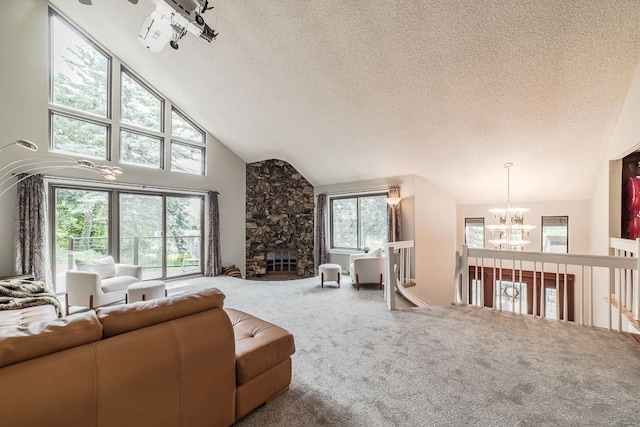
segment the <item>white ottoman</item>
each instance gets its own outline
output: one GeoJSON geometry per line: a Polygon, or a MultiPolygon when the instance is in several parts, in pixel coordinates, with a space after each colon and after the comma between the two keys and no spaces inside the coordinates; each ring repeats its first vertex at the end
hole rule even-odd
{"type": "Polygon", "coordinates": [[[340,287],[341,266],[337,264],[326,263],[319,266],[319,272],[321,280],[321,287],[324,287],[324,281],[333,281],[337,282],[338,287],[340,287]]]}
{"type": "Polygon", "coordinates": [[[152,280],[150,281],[144,281],[133,284],[128,287],[126,302],[130,303],[138,301],[144,301],[168,296],[167,295],[164,281],[160,280],[152,280]]]}

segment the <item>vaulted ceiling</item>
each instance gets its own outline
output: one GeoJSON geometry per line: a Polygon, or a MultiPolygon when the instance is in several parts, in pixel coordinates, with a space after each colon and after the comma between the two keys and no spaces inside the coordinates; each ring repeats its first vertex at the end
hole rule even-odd
{"type": "Polygon", "coordinates": [[[634,72],[640,61],[640,2],[633,0],[584,1],[554,0],[470,0],[458,1],[436,0],[280,0],[274,1],[214,0],[215,9],[203,15],[220,36],[210,44],[189,34],[175,51],[168,46],[158,54],[147,50],[136,39],[144,19],[155,8],[151,0],[140,0],[136,6],[125,0],[94,0],[90,7],[73,0],[55,0],[51,3],[174,102],[246,162],[275,158],[287,160],[315,186],[415,174],[454,196],[459,204],[488,203],[504,200],[506,193],[505,161],[516,163],[511,170],[511,200],[518,201],[589,199],[634,72]]]}

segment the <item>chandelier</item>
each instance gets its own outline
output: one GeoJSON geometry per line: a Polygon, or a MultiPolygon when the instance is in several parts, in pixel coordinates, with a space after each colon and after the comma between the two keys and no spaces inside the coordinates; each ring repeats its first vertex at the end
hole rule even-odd
{"type": "Polygon", "coordinates": [[[497,239],[489,239],[489,243],[494,245],[496,249],[507,250],[523,250],[523,247],[530,242],[524,238],[528,237],[531,230],[537,228],[533,225],[526,225],[524,222],[524,213],[530,210],[527,208],[512,207],[510,200],[510,169],[514,163],[508,162],[503,165],[507,170],[507,200],[505,208],[497,208],[488,210],[494,215],[499,224],[489,225],[485,226],[491,232],[492,236],[497,233],[497,239]]]}

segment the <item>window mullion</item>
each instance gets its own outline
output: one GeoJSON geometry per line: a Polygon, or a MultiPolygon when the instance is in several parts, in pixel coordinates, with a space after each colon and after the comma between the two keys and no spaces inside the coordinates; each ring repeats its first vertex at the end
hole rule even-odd
{"type": "Polygon", "coordinates": [[[357,210],[356,208],[357,217],[356,225],[357,231],[357,245],[358,249],[364,248],[363,247],[361,239],[362,238],[361,233],[361,198],[357,196],[356,201],[357,210]]]}

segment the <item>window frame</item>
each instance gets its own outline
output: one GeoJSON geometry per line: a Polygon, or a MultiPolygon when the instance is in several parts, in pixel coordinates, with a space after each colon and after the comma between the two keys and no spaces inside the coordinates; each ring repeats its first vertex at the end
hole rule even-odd
{"type": "MultiPolygon", "coordinates": [[[[328,198],[329,208],[329,250],[358,251],[362,250],[363,246],[361,231],[360,210],[361,212],[360,200],[361,198],[374,197],[388,197],[388,192],[373,192],[369,193],[361,193],[336,196],[331,196],[328,198]],[[346,247],[336,246],[334,243],[334,231],[333,227],[334,211],[333,204],[334,200],[344,200],[347,199],[356,199],[356,241],[357,247],[346,247]]],[[[386,224],[389,220],[389,209],[387,204],[385,210],[387,219],[386,224]]],[[[385,233],[385,244],[388,239],[388,233],[385,233]]]]}
{"type": "Polygon", "coordinates": [[[569,253],[569,215],[549,215],[547,216],[542,216],[541,219],[541,233],[540,231],[541,247],[540,245],[541,252],[545,252],[544,249],[545,241],[545,231],[544,233],[545,225],[545,219],[564,219],[566,223],[566,252],[564,253],[569,253]]]}
{"type": "Polygon", "coordinates": [[[467,237],[467,227],[469,227],[469,220],[481,222],[482,236],[482,245],[481,249],[484,249],[486,247],[485,218],[483,217],[465,217],[464,220],[464,244],[468,246],[467,237]]]}
{"type": "Polygon", "coordinates": [[[170,154],[168,164],[168,168],[171,172],[182,173],[205,176],[207,168],[206,154],[207,154],[206,146],[207,142],[207,132],[199,126],[184,113],[172,104],[169,121],[171,129],[170,136],[170,154]],[[200,172],[192,172],[183,170],[175,169],[173,165],[173,148],[174,144],[185,146],[198,149],[202,151],[202,156],[200,172]],[[180,117],[183,120],[191,125],[195,129],[202,134],[202,142],[197,141],[175,135],[173,131],[173,115],[174,113],[180,117]]]}
{"type": "Polygon", "coordinates": [[[69,19],[49,5],[48,12],[48,40],[49,54],[48,59],[49,93],[48,105],[49,115],[49,148],[51,152],[81,157],[89,157],[95,159],[110,161],[112,148],[113,106],[113,74],[114,56],[93,39],[86,34],[69,19]],[[53,63],[55,38],[53,25],[54,19],[58,19],[80,38],[90,45],[107,59],[107,96],[106,115],[102,116],[98,114],[55,103],[54,102],[54,93],[55,79],[53,63]],[[54,115],[64,116],[73,119],[105,126],[107,130],[107,139],[105,149],[105,157],[98,158],[84,154],[72,153],[55,149],[53,140],[54,134],[54,115]]]}
{"type": "Polygon", "coordinates": [[[166,158],[165,151],[167,134],[166,136],[166,105],[171,103],[164,97],[160,96],[158,92],[153,89],[132,71],[127,68],[124,64],[120,64],[119,83],[120,81],[119,102],[119,110],[120,116],[118,120],[119,131],[117,136],[118,140],[118,160],[123,164],[151,169],[162,170],[166,169],[166,158]],[[160,111],[160,130],[149,129],[141,126],[123,121],[123,104],[122,75],[126,74],[130,79],[144,88],[152,95],[159,100],[161,104],[160,111]],[[159,149],[160,159],[159,166],[145,164],[129,161],[124,159],[124,145],[122,141],[122,130],[129,133],[160,140],[160,145],[159,149]]]}
{"type": "MultiPolygon", "coordinates": [[[[64,178],[48,178],[47,183],[47,188],[49,213],[48,218],[52,226],[49,231],[49,247],[52,255],[51,259],[54,272],[57,272],[56,233],[56,191],[60,189],[65,190],[74,190],[104,193],[108,195],[108,241],[107,246],[109,253],[117,262],[121,262],[122,234],[120,217],[121,213],[120,198],[123,195],[162,196],[162,242],[163,260],[160,279],[165,280],[204,274],[204,252],[207,228],[206,223],[207,197],[203,192],[197,190],[189,191],[180,191],[159,187],[149,187],[139,188],[115,183],[110,185],[89,183],[80,183],[64,178]],[[200,211],[200,264],[197,269],[192,269],[174,274],[169,274],[167,243],[168,236],[167,227],[167,205],[166,200],[169,198],[197,198],[201,200],[200,211]]],[[[58,289],[57,277],[54,277],[54,289],[58,289]]]]}
{"type": "Polygon", "coordinates": [[[121,164],[159,170],[166,172],[179,172],[193,175],[206,176],[208,168],[207,148],[206,150],[208,132],[185,113],[167,97],[157,90],[107,49],[88,35],[77,25],[53,6],[48,6],[48,37],[49,53],[48,58],[49,100],[48,104],[49,120],[49,151],[79,158],[96,159],[121,164]],[[107,59],[107,113],[105,117],[100,115],[53,103],[54,85],[54,24],[54,19],[59,20],[77,35],[107,59]],[[96,157],[91,155],[67,152],[54,149],[54,116],[62,116],[107,127],[105,157],[96,157]],[[143,87],[161,102],[161,130],[157,131],[122,121],[122,78],[123,74],[143,87]],[[157,139],[161,141],[161,167],[140,164],[122,160],[122,151],[121,130],[157,139]],[[202,152],[200,173],[172,168],[171,153],[171,145],[173,141],[180,144],[195,147],[202,152]],[[202,142],[172,135],[172,115],[174,111],[185,121],[202,134],[202,142]]]}
{"type": "Polygon", "coordinates": [[[122,63],[120,66],[120,91],[119,95],[120,115],[119,121],[120,127],[136,130],[141,133],[153,134],[159,136],[164,136],[166,127],[166,122],[165,113],[168,100],[147,84],[143,79],[139,77],[131,70],[122,63]],[[122,100],[123,94],[122,75],[125,74],[129,78],[146,90],[160,102],[160,128],[159,130],[148,128],[135,124],[127,122],[123,120],[123,104],[122,100]]]}

